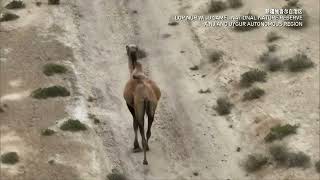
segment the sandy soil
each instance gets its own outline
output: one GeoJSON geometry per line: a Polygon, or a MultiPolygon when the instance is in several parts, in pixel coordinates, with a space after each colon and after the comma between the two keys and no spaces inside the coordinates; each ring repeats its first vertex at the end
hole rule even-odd
{"type": "MultiPolygon", "coordinates": [[[[293,151],[302,151],[309,155],[312,163],[319,159],[319,30],[319,10],[313,7],[320,2],[312,1],[302,3],[310,14],[311,26],[298,32],[287,28],[267,29],[260,28],[253,31],[240,33],[227,28],[209,29],[198,23],[181,23],[177,26],[167,26],[173,15],[190,14],[205,14],[208,1],[180,0],[175,1],[165,0],[159,1],[127,0],[62,1],[60,6],[48,6],[45,2],[39,8],[30,0],[26,9],[17,11],[21,18],[14,22],[2,23],[0,28],[1,52],[1,87],[1,105],[7,105],[4,113],[0,113],[1,123],[1,153],[8,151],[17,151],[23,160],[14,166],[1,165],[1,178],[10,179],[68,179],[102,180],[114,169],[118,169],[133,180],[167,180],[258,179],[319,179],[313,166],[306,169],[283,169],[271,164],[256,173],[247,174],[241,165],[248,154],[260,152],[266,154],[268,146],[262,141],[270,127],[278,123],[301,123],[298,133],[283,140],[293,151]],[[129,75],[125,50],[125,44],[135,43],[147,52],[147,57],[140,60],[147,75],[157,82],[163,94],[159,103],[149,145],[151,150],[147,154],[149,166],[142,165],[143,153],[132,154],[133,138],[132,118],[122,97],[122,92],[129,75]],[[280,46],[279,55],[282,59],[289,57],[298,50],[305,51],[317,66],[302,73],[294,74],[285,72],[269,73],[267,82],[258,85],[266,90],[266,96],[252,102],[242,102],[241,98],[244,90],[239,87],[240,74],[252,68],[264,68],[256,60],[266,49],[265,36],[272,29],[285,37],[276,43],[280,46]],[[30,98],[29,94],[34,88],[62,83],[72,91],[72,97],[41,101],[30,98]],[[77,118],[91,127],[88,131],[77,133],[66,133],[59,130],[57,125],[69,117],[77,118]],[[45,77],[40,70],[47,61],[64,63],[73,72],[62,76],[45,77]],[[230,116],[218,116],[213,107],[218,97],[228,96],[235,105],[230,116]],[[215,64],[208,63],[208,54],[214,48],[225,52],[222,62],[215,64]],[[58,131],[55,136],[49,137],[41,137],[40,130],[49,126],[58,131]],[[96,126],[88,117],[89,113],[97,116],[101,123],[96,126]],[[209,94],[199,94],[198,90],[209,88],[213,91],[209,94]],[[189,68],[195,65],[200,65],[200,71],[191,71],[189,68]],[[55,160],[54,165],[47,163],[51,158],[55,160]],[[241,147],[241,151],[237,152],[237,147],[241,147]]],[[[280,7],[286,2],[270,1],[257,2],[246,0],[243,8],[221,12],[222,15],[235,15],[252,10],[258,14],[268,7],[280,7]]]]}

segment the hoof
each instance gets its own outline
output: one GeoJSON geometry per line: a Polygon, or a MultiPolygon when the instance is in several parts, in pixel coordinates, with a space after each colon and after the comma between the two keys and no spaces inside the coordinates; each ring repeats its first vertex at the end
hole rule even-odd
{"type": "Polygon", "coordinates": [[[142,150],[139,146],[138,148],[134,148],[133,150],[133,154],[134,153],[142,152],[142,150]]]}
{"type": "Polygon", "coordinates": [[[144,160],[143,163],[144,165],[148,165],[148,161],[146,160],[144,160]]]}
{"type": "Polygon", "coordinates": [[[148,145],[146,148],[146,151],[149,151],[150,149],[148,145]]]}

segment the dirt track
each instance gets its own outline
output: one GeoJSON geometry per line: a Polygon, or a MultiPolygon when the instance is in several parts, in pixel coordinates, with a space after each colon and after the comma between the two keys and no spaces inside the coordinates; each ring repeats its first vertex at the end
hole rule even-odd
{"type": "MultiPolygon", "coordinates": [[[[243,60],[237,60],[234,56],[243,55],[242,49],[236,49],[226,41],[216,41],[208,42],[210,38],[218,39],[222,37],[233,42],[241,42],[241,38],[233,40],[233,34],[225,35],[223,30],[207,38],[206,31],[186,23],[181,23],[177,26],[167,26],[173,15],[190,13],[192,5],[199,6],[193,1],[178,1],[164,0],[158,1],[136,0],[114,0],[76,1],[64,1],[59,7],[48,7],[44,4],[39,8],[32,5],[31,1],[27,1],[32,8],[20,12],[25,18],[15,23],[7,23],[1,35],[7,35],[4,31],[13,31],[12,37],[27,31],[25,39],[32,38],[29,34],[39,34],[39,44],[55,39],[67,46],[61,56],[55,57],[56,51],[49,52],[45,49],[60,49],[62,44],[45,45],[38,51],[47,51],[47,55],[68,65],[73,71],[71,77],[65,78],[69,87],[73,89],[73,97],[67,100],[49,119],[47,113],[53,107],[59,107],[60,99],[47,106],[43,103],[44,110],[39,109],[37,113],[43,118],[47,118],[41,127],[52,126],[56,127],[55,121],[60,121],[67,115],[79,119],[91,127],[89,132],[75,135],[58,131],[59,140],[51,137],[55,145],[45,145],[46,152],[31,172],[43,171],[41,164],[54,154],[59,157],[57,162],[71,168],[75,178],[90,180],[103,180],[112,169],[118,169],[133,180],[178,180],[249,179],[300,178],[317,179],[314,169],[305,170],[293,170],[283,173],[281,169],[273,174],[271,168],[256,174],[246,174],[242,167],[242,163],[247,154],[264,151],[262,138],[270,126],[281,121],[286,114],[282,113],[283,107],[278,107],[276,102],[288,99],[287,97],[258,101],[258,106],[241,103],[239,93],[235,82],[245,66],[254,64],[243,60]],[[132,154],[133,138],[132,118],[122,96],[123,89],[129,75],[125,45],[135,43],[147,52],[147,57],[140,60],[147,75],[157,83],[162,91],[162,96],[158,107],[149,145],[151,150],[147,154],[149,166],[142,165],[143,153],[132,154]],[[236,103],[241,104],[232,109],[232,114],[226,117],[218,116],[212,107],[220,96],[229,96],[236,103]],[[207,63],[207,48],[214,44],[214,47],[219,47],[221,42],[221,48],[230,48],[230,55],[226,55],[223,63],[215,67],[207,63]],[[101,121],[101,125],[94,125],[88,117],[88,113],[95,114],[101,121]],[[257,117],[269,121],[258,125],[253,122],[257,117]],[[199,89],[211,89],[211,94],[199,94],[199,89]],[[200,65],[200,71],[191,71],[189,68],[195,65],[200,65]],[[241,147],[241,152],[236,151],[237,147],[241,147]],[[256,133],[263,135],[256,138],[256,133]],[[38,30],[32,30],[33,25],[38,30]],[[279,113],[271,109],[278,109],[279,113]]],[[[304,127],[302,135],[306,136],[306,131],[310,132],[309,141],[305,147],[301,139],[292,139],[298,142],[297,149],[303,146],[314,159],[318,159],[319,143],[316,139],[319,135],[317,127],[319,123],[317,114],[319,101],[314,98],[317,94],[318,86],[311,85],[314,82],[319,83],[318,66],[301,78],[306,78],[304,91],[310,99],[302,109],[311,114],[306,120],[309,125],[304,127]]],[[[21,89],[33,89],[42,84],[50,84],[63,81],[56,78],[52,80],[35,78],[42,75],[38,72],[29,77],[27,71],[18,75],[36,79],[35,83],[24,83],[21,89]]],[[[5,113],[5,121],[1,121],[2,133],[7,134],[17,126],[21,126],[20,121],[12,121],[14,112],[5,113]],[[15,122],[12,126],[6,127],[7,122],[15,122]]],[[[35,148],[44,142],[38,141],[39,126],[34,129],[35,133],[30,135],[31,147],[35,148]]],[[[297,105],[293,106],[288,102],[288,113],[295,122],[300,122],[299,115],[293,113],[297,105]]],[[[30,47],[30,51],[17,53],[17,55],[32,54],[27,62],[31,62],[38,50],[30,47]]],[[[320,47],[315,47],[312,51],[312,59],[319,59],[319,55],[316,51],[320,47]]],[[[25,108],[21,112],[28,112],[28,98],[22,97],[25,108]]],[[[23,46],[9,44],[11,49],[29,46],[27,39],[23,46]]],[[[2,65],[2,72],[9,78],[15,73],[4,70],[2,65]]],[[[57,179],[70,179],[63,171],[57,179]]],[[[1,94],[2,98],[12,90],[7,87],[1,94]]],[[[57,167],[48,178],[62,171],[57,167]]],[[[12,79],[3,77],[3,87],[8,85],[4,82],[12,79]]],[[[243,59],[250,59],[252,54],[246,53],[243,59]]],[[[19,62],[12,61],[11,67],[18,66],[19,62]]],[[[13,110],[19,101],[9,105],[13,110]]],[[[26,163],[37,157],[34,153],[26,163]]],[[[27,179],[33,179],[27,169],[27,179]]],[[[42,65],[44,60],[33,61],[42,65]]],[[[294,79],[285,83],[295,82],[299,79],[294,79]]],[[[257,48],[246,48],[255,52],[257,48]]],[[[37,64],[34,71],[41,67],[37,64]]],[[[271,84],[270,89],[277,86],[271,84]]],[[[23,137],[25,132],[18,134],[23,137]]],[[[318,32],[319,28],[312,30],[318,32]]],[[[23,69],[28,69],[29,64],[23,69]]],[[[291,89],[297,89],[294,85],[291,89]]]]}

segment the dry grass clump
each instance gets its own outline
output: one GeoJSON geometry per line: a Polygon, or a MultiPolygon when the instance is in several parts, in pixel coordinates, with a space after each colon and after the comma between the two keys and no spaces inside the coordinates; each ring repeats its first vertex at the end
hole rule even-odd
{"type": "Polygon", "coordinates": [[[282,69],[283,67],[283,62],[279,59],[280,58],[276,56],[270,51],[272,51],[278,46],[272,47],[274,46],[270,47],[268,45],[269,51],[262,54],[259,58],[260,62],[265,63],[267,67],[268,70],[272,72],[278,71],[282,69]]]}
{"type": "Polygon", "coordinates": [[[5,153],[1,155],[1,162],[5,164],[15,164],[19,161],[19,157],[17,153],[15,152],[7,152],[9,153],[5,153]]]}
{"type": "Polygon", "coordinates": [[[276,33],[276,32],[273,31],[268,33],[266,38],[267,40],[267,42],[273,42],[282,38],[281,36],[276,33]]]}
{"type": "Polygon", "coordinates": [[[310,163],[310,157],[304,153],[302,152],[295,153],[293,152],[288,151],[288,150],[285,146],[281,145],[274,145],[270,147],[269,151],[273,158],[277,163],[277,164],[281,166],[292,167],[307,167],[310,163]]]}
{"type": "Polygon", "coordinates": [[[299,126],[300,125],[293,125],[288,124],[281,126],[282,125],[277,125],[271,128],[270,131],[264,139],[267,142],[271,142],[276,140],[280,140],[287,136],[292,134],[296,134],[296,131],[299,126]]]}
{"type": "Polygon", "coordinates": [[[204,94],[211,93],[211,91],[208,87],[206,90],[202,89],[201,88],[198,92],[201,94],[204,94]]]}
{"type": "Polygon", "coordinates": [[[100,119],[97,118],[96,115],[90,113],[89,112],[88,117],[94,121],[94,124],[99,124],[101,122],[100,119]]]}
{"type": "Polygon", "coordinates": [[[266,92],[262,89],[258,87],[255,87],[250,90],[244,93],[243,98],[244,101],[252,100],[257,99],[264,95],[265,93],[266,92]]]}
{"type": "Polygon", "coordinates": [[[0,13],[0,22],[11,21],[15,20],[19,18],[19,16],[10,12],[2,12],[4,13],[0,13]]]}
{"type": "Polygon", "coordinates": [[[226,2],[219,0],[211,0],[211,2],[209,8],[209,13],[215,13],[220,12],[226,9],[227,9],[227,5],[226,2]]]}
{"type": "Polygon", "coordinates": [[[221,60],[222,56],[223,58],[224,52],[220,50],[212,50],[214,51],[210,52],[209,57],[210,62],[212,62],[213,63],[218,61],[221,60]]]}
{"type": "Polygon", "coordinates": [[[51,5],[59,5],[60,4],[60,0],[48,0],[48,4],[51,5]]]}
{"type": "Polygon", "coordinates": [[[259,19],[257,15],[250,13],[246,14],[241,16],[243,17],[247,16],[250,18],[242,18],[238,20],[239,25],[240,24],[244,24],[246,25],[236,26],[233,28],[237,31],[243,32],[244,31],[249,31],[257,28],[261,26],[256,25],[258,24],[256,23],[261,22],[264,20],[259,19]]]}
{"type": "Polygon", "coordinates": [[[114,169],[111,171],[113,172],[107,175],[107,180],[128,180],[128,178],[123,174],[118,171],[119,170],[114,169]]]}
{"type": "Polygon", "coordinates": [[[231,109],[233,105],[227,98],[218,98],[217,101],[217,107],[216,105],[215,109],[218,113],[220,115],[225,115],[230,114],[231,110],[231,109]]]}
{"type": "Polygon", "coordinates": [[[229,7],[234,8],[241,8],[239,7],[243,6],[243,4],[242,0],[228,0],[229,7]]]}
{"type": "Polygon", "coordinates": [[[60,128],[61,130],[66,131],[82,131],[87,130],[87,126],[86,128],[85,124],[82,123],[78,120],[70,119],[66,121],[60,126],[60,128]]]}
{"type": "Polygon", "coordinates": [[[46,128],[47,129],[45,129],[41,131],[41,135],[46,136],[50,136],[54,134],[56,132],[54,130],[46,128]]]}
{"type": "Polygon", "coordinates": [[[314,66],[314,64],[310,59],[305,53],[298,53],[300,54],[296,54],[294,57],[290,58],[287,60],[285,62],[287,66],[289,71],[294,72],[299,72],[312,67],[314,66]]]}
{"type": "Polygon", "coordinates": [[[246,171],[249,172],[254,172],[260,169],[265,165],[267,164],[268,160],[268,158],[260,154],[251,154],[253,155],[248,155],[248,156],[245,162],[244,166],[246,171]]]}
{"type": "Polygon", "coordinates": [[[286,5],[282,7],[284,8],[282,9],[290,9],[297,8],[301,7],[301,5],[297,3],[299,3],[299,0],[288,0],[286,5]]]}
{"type": "Polygon", "coordinates": [[[65,66],[58,64],[52,63],[48,63],[50,64],[46,64],[43,68],[43,73],[48,76],[51,76],[55,74],[63,74],[67,72],[68,70],[65,66]]]}
{"type": "Polygon", "coordinates": [[[316,171],[319,173],[320,173],[320,160],[318,160],[315,164],[316,171]]]}
{"type": "Polygon", "coordinates": [[[52,87],[43,88],[39,88],[32,92],[31,96],[34,98],[39,99],[44,99],[58,97],[63,97],[70,96],[70,93],[65,87],[61,86],[50,86],[52,87]]]}
{"type": "Polygon", "coordinates": [[[25,8],[26,5],[25,4],[22,0],[13,0],[4,7],[7,9],[18,9],[25,8]]]}
{"type": "Polygon", "coordinates": [[[243,87],[249,87],[255,82],[266,82],[266,78],[267,74],[265,71],[262,71],[258,69],[253,69],[255,70],[251,70],[242,74],[241,76],[240,85],[243,87]]]}
{"type": "Polygon", "coordinates": [[[195,65],[189,68],[189,69],[193,71],[199,70],[199,66],[197,65],[195,65]]]}

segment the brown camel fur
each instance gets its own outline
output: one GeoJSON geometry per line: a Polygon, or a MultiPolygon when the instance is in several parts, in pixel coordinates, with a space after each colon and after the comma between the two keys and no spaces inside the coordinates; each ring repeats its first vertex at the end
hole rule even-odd
{"type": "Polygon", "coordinates": [[[130,78],[126,84],[124,91],[124,98],[127,104],[128,108],[131,113],[133,117],[133,125],[135,136],[134,141],[134,145],[133,152],[141,152],[137,137],[137,132],[139,128],[142,139],[142,144],[144,153],[144,157],[143,164],[147,165],[146,152],[149,150],[148,141],[151,135],[151,127],[154,119],[154,115],[156,110],[157,104],[160,98],[161,94],[160,90],[154,81],[150,80],[142,71],[142,66],[137,60],[138,47],[135,45],[127,45],[126,47],[128,58],[128,62],[130,74],[130,78]],[[148,117],[148,127],[146,135],[147,141],[145,137],[144,130],[144,117],[146,113],[148,117]]]}

